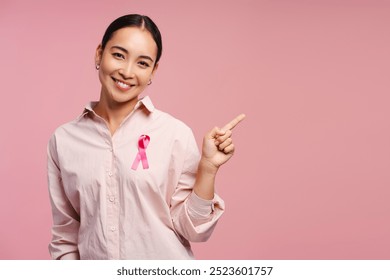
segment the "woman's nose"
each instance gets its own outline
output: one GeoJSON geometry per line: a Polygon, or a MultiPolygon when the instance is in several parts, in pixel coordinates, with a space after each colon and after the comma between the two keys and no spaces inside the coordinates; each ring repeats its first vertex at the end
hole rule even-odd
{"type": "Polygon", "coordinates": [[[119,74],[125,79],[127,79],[134,78],[135,74],[134,72],[133,65],[132,63],[125,63],[127,64],[123,64],[121,68],[119,70],[119,74]]]}

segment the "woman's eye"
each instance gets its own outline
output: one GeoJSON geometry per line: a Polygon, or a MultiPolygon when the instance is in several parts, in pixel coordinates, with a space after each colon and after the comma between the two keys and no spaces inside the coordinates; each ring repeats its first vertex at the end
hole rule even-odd
{"type": "Polygon", "coordinates": [[[144,61],[140,61],[139,64],[144,67],[149,67],[149,64],[148,63],[144,61]]]}
{"type": "Polygon", "coordinates": [[[124,59],[125,58],[123,54],[119,53],[113,53],[112,55],[117,58],[124,59]]]}

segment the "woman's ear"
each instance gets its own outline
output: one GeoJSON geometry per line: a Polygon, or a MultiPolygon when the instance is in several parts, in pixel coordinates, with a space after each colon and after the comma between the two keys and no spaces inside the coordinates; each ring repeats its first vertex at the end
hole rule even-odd
{"type": "Polygon", "coordinates": [[[95,55],[95,66],[99,66],[101,62],[102,56],[103,51],[102,46],[100,43],[97,47],[95,55]]]}

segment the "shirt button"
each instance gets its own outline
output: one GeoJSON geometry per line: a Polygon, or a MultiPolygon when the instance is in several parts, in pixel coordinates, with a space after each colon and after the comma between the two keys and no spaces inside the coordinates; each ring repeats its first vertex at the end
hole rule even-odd
{"type": "Polygon", "coordinates": [[[114,227],[113,225],[110,229],[112,230],[110,231],[115,231],[116,229],[115,225],[114,227]]]}
{"type": "Polygon", "coordinates": [[[113,148],[110,148],[109,151],[112,152],[113,152],[113,148]]]}
{"type": "Polygon", "coordinates": [[[110,177],[114,174],[110,171],[109,170],[108,174],[110,177]]]}
{"type": "Polygon", "coordinates": [[[114,202],[115,198],[114,196],[111,196],[109,199],[110,202],[114,202]]]}

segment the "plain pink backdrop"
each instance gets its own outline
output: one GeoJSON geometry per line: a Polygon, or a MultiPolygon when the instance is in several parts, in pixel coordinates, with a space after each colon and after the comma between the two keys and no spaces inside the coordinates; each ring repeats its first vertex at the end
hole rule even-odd
{"type": "Polygon", "coordinates": [[[390,96],[390,2],[375,0],[356,1],[330,0],[307,1],[299,0],[183,1],[179,0],[157,1],[42,1],[0,0],[0,33],[1,129],[0,146],[3,150],[0,161],[0,259],[49,259],[47,246],[50,239],[51,215],[46,182],[46,147],[48,139],[56,127],[75,118],[87,102],[98,98],[100,86],[94,66],[94,52],[107,25],[116,18],[127,13],[148,14],[158,25],[163,35],[164,50],[159,69],[148,92],[157,107],[172,114],[192,127],[200,145],[204,133],[216,125],[222,125],[241,112],[245,112],[248,118],[233,131],[237,150],[232,160],[221,169],[217,179],[217,191],[226,201],[227,209],[210,241],[192,246],[198,259],[390,259],[390,96]]]}

